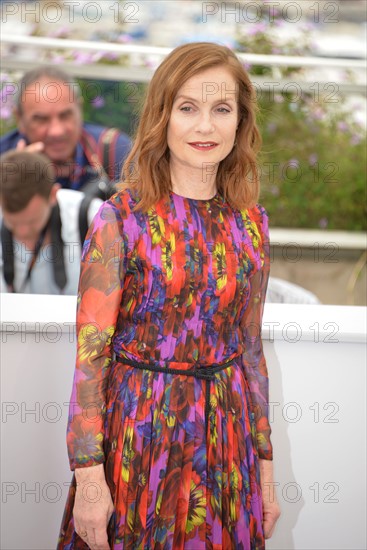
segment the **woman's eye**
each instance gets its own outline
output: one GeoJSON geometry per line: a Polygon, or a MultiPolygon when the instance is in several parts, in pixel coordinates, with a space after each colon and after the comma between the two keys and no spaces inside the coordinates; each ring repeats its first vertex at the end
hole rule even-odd
{"type": "Polygon", "coordinates": [[[192,108],[191,106],[184,106],[179,109],[184,112],[189,112],[192,108]]]}
{"type": "Polygon", "coordinates": [[[217,110],[222,113],[228,113],[231,111],[227,108],[223,107],[219,107],[217,110]]]}

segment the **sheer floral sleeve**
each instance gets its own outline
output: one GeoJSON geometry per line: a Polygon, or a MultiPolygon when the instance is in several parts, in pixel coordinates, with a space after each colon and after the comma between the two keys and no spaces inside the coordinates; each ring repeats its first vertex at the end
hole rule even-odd
{"type": "Polygon", "coordinates": [[[263,459],[272,460],[272,445],[270,439],[271,430],[268,419],[269,399],[269,389],[267,365],[264,355],[261,334],[262,319],[270,268],[270,256],[268,222],[267,215],[263,207],[259,206],[252,209],[251,218],[255,221],[258,231],[258,243],[255,238],[255,244],[259,246],[260,260],[260,268],[251,278],[250,283],[251,287],[249,300],[242,321],[245,342],[244,365],[245,374],[249,384],[253,412],[255,417],[259,458],[263,459]]]}
{"type": "Polygon", "coordinates": [[[83,250],[79,285],[76,329],[77,333],[77,355],[72,394],[70,403],[67,436],[68,451],[71,469],[95,465],[104,462],[103,443],[104,432],[105,396],[111,358],[111,342],[115,329],[121,298],[123,279],[123,263],[124,253],[123,226],[119,212],[110,202],[103,204],[94,219],[86,237],[83,250]]]}

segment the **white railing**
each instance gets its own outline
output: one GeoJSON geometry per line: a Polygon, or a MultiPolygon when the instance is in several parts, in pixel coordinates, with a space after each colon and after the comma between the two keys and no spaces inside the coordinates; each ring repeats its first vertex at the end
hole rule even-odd
{"type": "MultiPolygon", "coordinates": [[[[166,47],[159,47],[142,45],[124,44],[90,41],[67,39],[61,39],[45,37],[23,36],[11,36],[4,34],[1,38],[1,42],[16,45],[23,45],[41,48],[55,48],[90,51],[100,51],[123,54],[136,54],[165,56],[173,49],[166,47]]],[[[239,53],[238,56],[247,62],[258,65],[298,67],[298,66],[319,67],[323,67],[326,65],[330,67],[366,69],[366,60],[360,60],[340,59],[313,57],[292,56],[270,55],[239,53]]]]}
{"type": "MultiPolygon", "coordinates": [[[[60,67],[67,69],[71,74],[85,77],[112,80],[117,79],[140,82],[148,82],[153,74],[155,66],[170,52],[172,48],[125,44],[28,36],[12,36],[3,34],[1,38],[2,48],[2,68],[8,70],[25,70],[38,65],[43,61],[38,51],[46,52],[53,50],[97,52],[113,53],[126,56],[126,65],[110,65],[96,62],[83,65],[67,62],[59,63],[60,67]]],[[[337,84],[340,92],[349,93],[366,94],[366,60],[338,59],[323,57],[313,57],[269,55],[246,53],[238,53],[239,58],[250,65],[264,65],[270,67],[275,71],[273,77],[280,86],[289,84],[289,80],[282,79],[277,77],[277,67],[301,67],[305,69],[328,69],[333,71],[333,84],[337,84]],[[338,69],[352,71],[356,78],[356,82],[345,82],[338,73],[338,69]]],[[[269,89],[269,85],[274,81],[270,76],[264,77],[252,76],[252,81],[256,83],[262,88],[269,89]]],[[[304,76],[297,80],[297,85],[303,90],[311,90],[315,82],[304,76]]],[[[319,85],[331,83],[318,79],[319,85]]]]}
{"type": "Polygon", "coordinates": [[[320,246],[324,247],[332,243],[340,250],[356,250],[365,251],[367,248],[367,237],[365,232],[359,231],[345,231],[323,230],[308,229],[288,228],[277,228],[270,228],[270,242],[274,245],[283,245],[291,242],[296,243],[300,247],[311,247],[320,246]]]}

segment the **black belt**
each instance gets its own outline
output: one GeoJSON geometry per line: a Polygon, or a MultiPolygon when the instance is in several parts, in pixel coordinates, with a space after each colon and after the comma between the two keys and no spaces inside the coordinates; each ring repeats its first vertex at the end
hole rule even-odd
{"type": "Polygon", "coordinates": [[[159,366],[149,363],[142,363],[122,357],[116,355],[116,361],[123,364],[131,366],[137,369],[170,374],[189,376],[202,380],[205,380],[206,384],[205,407],[205,433],[207,433],[209,413],[210,411],[210,383],[215,380],[215,374],[229,367],[235,361],[236,357],[223,364],[213,364],[209,366],[203,366],[187,370],[183,369],[175,369],[163,366],[159,366]]]}

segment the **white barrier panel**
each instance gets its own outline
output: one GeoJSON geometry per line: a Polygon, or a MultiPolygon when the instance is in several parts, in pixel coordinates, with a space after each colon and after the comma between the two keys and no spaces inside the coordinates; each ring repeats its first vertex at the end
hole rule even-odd
{"type": "MultiPolygon", "coordinates": [[[[267,550],[361,550],[367,547],[365,528],[366,506],[365,480],[366,420],[365,402],[366,374],[366,307],[266,304],[263,333],[271,385],[270,402],[270,416],[273,434],[275,477],[282,515],[273,538],[267,544],[267,550]]],[[[49,550],[55,547],[71,474],[69,470],[65,440],[68,405],[71,389],[76,346],[74,328],[76,297],[13,295],[1,294],[1,482],[2,486],[1,547],[5,550],[49,550]]]]}

